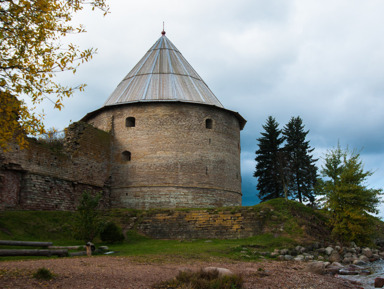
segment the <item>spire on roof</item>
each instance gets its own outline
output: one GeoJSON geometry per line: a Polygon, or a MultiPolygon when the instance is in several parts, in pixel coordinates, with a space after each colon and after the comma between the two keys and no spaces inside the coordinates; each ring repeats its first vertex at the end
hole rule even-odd
{"type": "Polygon", "coordinates": [[[162,35],[144,56],[120,83],[115,90],[110,96],[104,105],[108,106],[136,102],[147,102],[178,101],[207,104],[217,106],[223,108],[222,104],[218,100],[205,83],[174,45],[165,35],[164,26],[162,35]]]}
{"type": "Polygon", "coordinates": [[[161,33],[163,35],[163,37],[166,33],[164,29],[164,20],[163,22],[163,29],[161,33]]]}

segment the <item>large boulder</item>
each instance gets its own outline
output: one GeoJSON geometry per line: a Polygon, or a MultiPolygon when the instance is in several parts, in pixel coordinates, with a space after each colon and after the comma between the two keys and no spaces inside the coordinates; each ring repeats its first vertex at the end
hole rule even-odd
{"type": "Polygon", "coordinates": [[[313,273],[322,275],[325,274],[325,263],[320,261],[313,261],[315,262],[310,262],[305,269],[305,271],[313,273]]]}

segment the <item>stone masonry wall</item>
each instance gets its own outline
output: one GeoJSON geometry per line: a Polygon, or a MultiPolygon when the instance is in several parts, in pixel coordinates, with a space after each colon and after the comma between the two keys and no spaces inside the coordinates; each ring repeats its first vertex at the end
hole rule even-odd
{"type": "Polygon", "coordinates": [[[28,148],[21,150],[16,146],[9,152],[0,152],[0,210],[9,209],[44,210],[75,210],[78,201],[84,190],[93,193],[102,192],[104,207],[108,208],[110,204],[110,195],[108,183],[110,178],[110,155],[111,135],[84,123],[79,122],[71,125],[67,130],[66,138],[63,145],[59,142],[47,143],[30,139],[28,148]]]}
{"type": "Polygon", "coordinates": [[[268,232],[271,233],[265,225],[270,213],[270,209],[259,210],[253,207],[229,207],[225,208],[206,209],[160,210],[138,211],[128,211],[122,210],[117,212],[113,211],[113,217],[120,216],[120,223],[125,231],[135,229],[142,234],[154,238],[163,239],[228,239],[245,238],[268,232]]]}
{"type": "Polygon", "coordinates": [[[112,133],[114,137],[112,152],[112,184],[111,188],[112,206],[138,209],[194,207],[216,207],[241,205],[240,141],[240,124],[236,116],[231,112],[217,107],[197,104],[176,102],[152,103],[136,103],[106,108],[87,117],[86,121],[98,128],[112,133]],[[134,119],[134,124],[129,123],[130,118],[134,119]]]}

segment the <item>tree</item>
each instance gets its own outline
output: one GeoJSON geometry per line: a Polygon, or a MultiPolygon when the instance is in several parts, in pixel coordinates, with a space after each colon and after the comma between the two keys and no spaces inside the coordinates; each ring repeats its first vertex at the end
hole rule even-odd
{"type": "Polygon", "coordinates": [[[104,0],[95,0],[91,1],[81,0],[0,0],[0,120],[0,148],[5,149],[9,148],[9,144],[14,141],[21,146],[25,145],[25,134],[38,134],[44,131],[42,116],[34,112],[34,106],[42,102],[45,98],[50,100],[54,103],[54,107],[60,110],[63,105],[63,99],[72,95],[77,89],[81,91],[85,88],[85,83],[74,87],[66,87],[55,81],[55,77],[58,72],[68,71],[75,73],[79,65],[91,59],[96,50],[91,48],[82,51],[74,44],[63,45],[61,41],[66,35],[86,32],[83,26],[74,27],[70,23],[74,15],[87,5],[91,5],[92,9],[98,8],[107,13],[109,9],[104,0]],[[28,107],[22,99],[26,96],[30,97],[33,106],[28,107]],[[47,96],[52,96],[53,100],[47,96]]]}
{"type": "Polygon", "coordinates": [[[75,237],[78,239],[84,240],[86,242],[92,242],[95,237],[97,237],[103,228],[103,223],[104,223],[99,210],[98,210],[101,197],[100,193],[99,195],[93,196],[88,192],[84,192],[78,205],[75,217],[75,229],[74,227],[75,237]]]}
{"type": "Polygon", "coordinates": [[[317,179],[317,168],[315,164],[316,161],[311,154],[315,148],[310,148],[309,141],[305,140],[309,131],[305,131],[301,117],[292,117],[288,123],[284,128],[282,132],[285,138],[286,143],[283,149],[287,157],[287,164],[290,176],[289,178],[288,189],[292,197],[297,198],[300,202],[307,201],[314,202],[314,190],[317,179]]]}
{"type": "Polygon", "coordinates": [[[284,188],[281,167],[279,161],[281,158],[280,151],[280,147],[283,142],[283,138],[281,136],[281,131],[278,127],[280,126],[273,117],[269,116],[267,119],[266,124],[262,126],[265,131],[260,134],[263,136],[257,139],[259,148],[256,152],[256,168],[254,175],[258,180],[257,188],[259,192],[258,196],[262,202],[274,198],[284,197],[284,188]]]}
{"type": "Polygon", "coordinates": [[[365,171],[359,154],[354,151],[350,152],[348,149],[342,150],[339,145],[336,149],[331,150],[326,154],[324,163],[321,173],[324,178],[319,184],[319,191],[323,196],[324,206],[329,210],[331,215],[329,221],[332,228],[332,232],[335,237],[342,241],[354,241],[361,244],[366,244],[374,230],[372,222],[369,213],[377,213],[377,207],[382,190],[369,188],[365,185],[366,179],[374,173],[371,171],[365,171]]]}

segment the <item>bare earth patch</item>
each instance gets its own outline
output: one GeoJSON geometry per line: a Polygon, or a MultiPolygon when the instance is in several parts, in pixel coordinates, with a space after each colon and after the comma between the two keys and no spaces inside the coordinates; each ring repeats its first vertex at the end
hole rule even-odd
{"type": "Polygon", "coordinates": [[[133,289],[144,288],[151,288],[152,284],[175,277],[179,271],[188,269],[195,270],[210,266],[227,268],[236,273],[242,275],[245,281],[245,288],[336,288],[340,289],[349,288],[360,288],[347,281],[329,276],[324,276],[302,271],[306,263],[288,262],[266,261],[256,263],[252,262],[244,262],[226,261],[225,263],[182,260],[165,260],[161,262],[140,262],[129,257],[94,256],[90,257],[54,259],[19,261],[8,261],[0,262],[0,288],[66,288],[70,289],[79,288],[129,288],[133,289]],[[55,274],[56,278],[50,281],[38,281],[32,277],[33,272],[42,267],[47,268],[55,274]]]}

